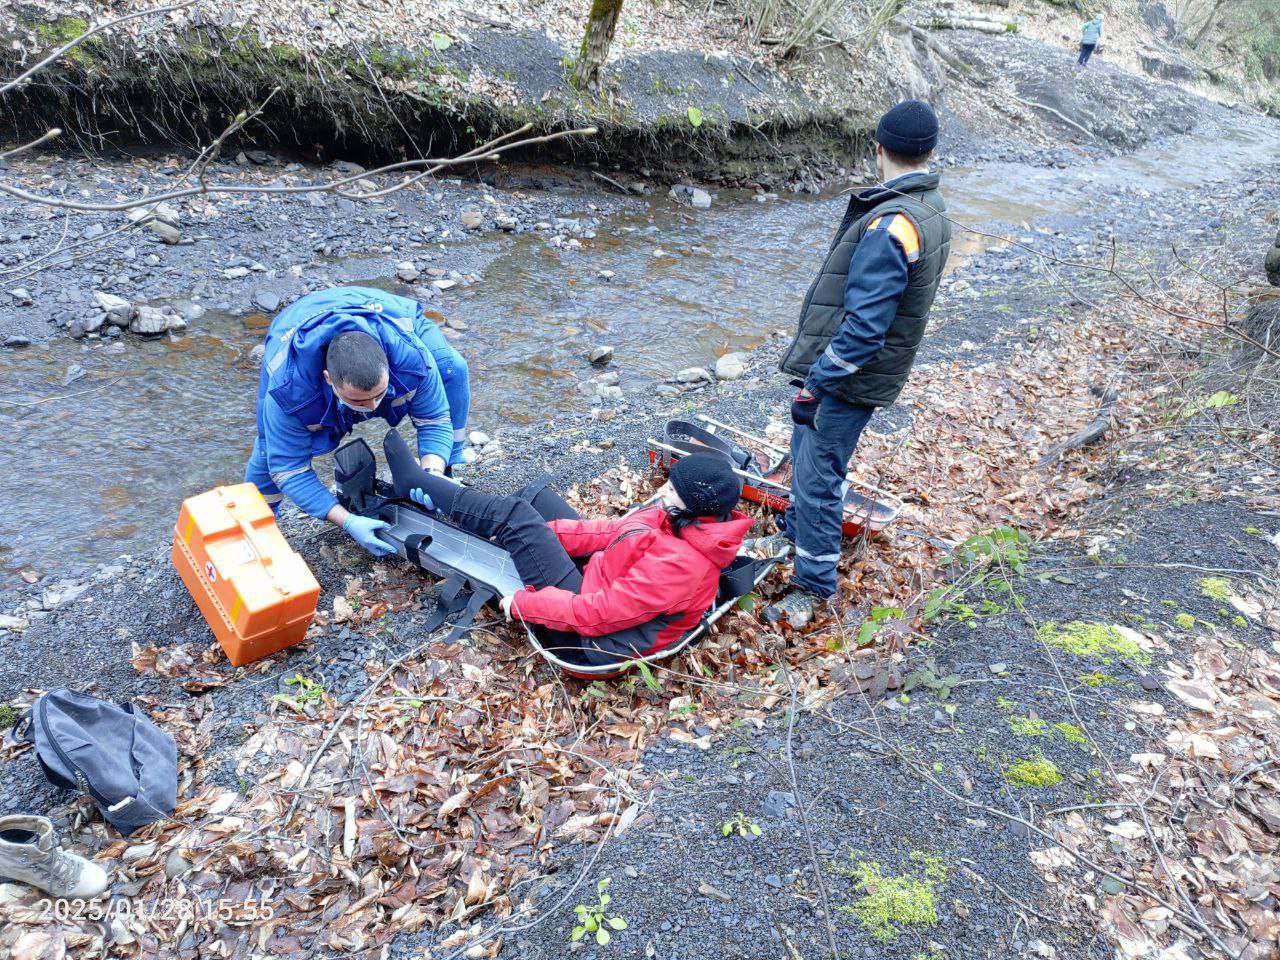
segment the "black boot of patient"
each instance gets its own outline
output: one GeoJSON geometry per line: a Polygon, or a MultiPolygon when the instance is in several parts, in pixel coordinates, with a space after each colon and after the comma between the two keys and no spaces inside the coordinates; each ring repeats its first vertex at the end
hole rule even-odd
{"type": "Polygon", "coordinates": [[[435,509],[447,515],[452,512],[456,497],[464,488],[457,482],[442,475],[430,473],[421,467],[420,463],[402,437],[394,430],[389,430],[383,441],[384,454],[393,479],[393,484],[397,497],[410,500],[410,492],[415,489],[421,489],[432,499],[435,509]]]}

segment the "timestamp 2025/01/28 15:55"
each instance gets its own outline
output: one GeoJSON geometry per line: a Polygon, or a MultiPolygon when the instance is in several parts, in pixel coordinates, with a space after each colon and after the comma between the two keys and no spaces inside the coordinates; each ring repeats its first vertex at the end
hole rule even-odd
{"type": "Polygon", "coordinates": [[[248,922],[272,919],[275,915],[275,906],[267,902],[250,899],[204,899],[197,897],[165,898],[150,902],[137,903],[127,898],[97,899],[42,899],[39,904],[46,918],[65,922],[79,920],[99,921],[116,917],[143,916],[151,920],[210,920],[226,922],[248,922]]]}

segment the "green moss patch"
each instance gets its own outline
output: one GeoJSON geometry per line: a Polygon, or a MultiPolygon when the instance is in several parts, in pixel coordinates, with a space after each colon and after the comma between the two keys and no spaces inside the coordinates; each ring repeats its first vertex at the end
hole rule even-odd
{"type": "Polygon", "coordinates": [[[1195,624],[1195,618],[1191,614],[1183,613],[1179,613],[1174,618],[1176,625],[1183,629],[1188,630],[1193,628],[1195,624]]]}
{"type": "Polygon", "coordinates": [[[1053,787],[1062,781],[1063,776],[1054,763],[1046,758],[1041,757],[1034,759],[1022,759],[1014,762],[1005,770],[1005,780],[1016,786],[1043,788],[1053,787]]]}
{"type": "Polygon", "coordinates": [[[1091,673],[1082,675],[1078,678],[1081,683],[1091,688],[1097,688],[1109,683],[1113,683],[1117,682],[1117,678],[1101,671],[1094,671],[1091,673]]]}
{"type": "Polygon", "coordinates": [[[18,721],[20,717],[19,711],[12,706],[5,704],[0,706],[0,729],[8,729],[13,727],[18,721]]]}
{"type": "Polygon", "coordinates": [[[1231,593],[1231,586],[1230,581],[1223,577],[1207,577],[1198,579],[1201,595],[1219,601],[1227,600],[1231,593]]]}
{"type": "Polygon", "coordinates": [[[1030,717],[1016,716],[1010,716],[1007,720],[1011,733],[1022,736],[1043,736],[1047,730],[1047,723],[1043,719],[1030,717]]]}
{"type": "Polygon", "coordinates": [[[1044,643],[1074,655],[1096,658],[1108,664],[1117,658],[1141,665],[1150,665],[1151,657],[1143,652],[1135,641],[1125,636],[1108,624],[1074,621],[1064,624],[1046,623],[1037,628],[1037,637],[1044,643]]]}
{"type": "Polygon", "coordinates": [[[1066,742],[1074,744],[1089,744],[1088,738],[1084,731],[1079,727],[1073,724],[1066,722],[1053,723],[1053,730],[1063,738],[1066,742]]]}
{"type": "Polygon", "coordinates": [[[853,869],[840,871],[852,877],[861,896],[852,903],[838,909],[855,915],[875,940],[885,943],[893,941],[908,927],[934,927],[938,922],[935,892],[947,879],[948,869],[942,859],[914,850],[909,857],[915,868],[912,874],[894,875],[885,873],[882,865],[876,862],[855,862],[853,869]]]}

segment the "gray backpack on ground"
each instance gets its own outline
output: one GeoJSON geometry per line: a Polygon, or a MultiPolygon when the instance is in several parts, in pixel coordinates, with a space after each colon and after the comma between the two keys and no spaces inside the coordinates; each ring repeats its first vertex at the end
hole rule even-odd
{"type": "Polygon", "coordinates": [[[177,777],[176,741],[130,703],[115,704],[61,687],[40,697],[26,717],[26,739],[33,743],[40,765],[51,782],[58,787],[88,793],[98,805],[104,818],[126,836],[146,824],[168,817],[176,807],[177,777]]]}

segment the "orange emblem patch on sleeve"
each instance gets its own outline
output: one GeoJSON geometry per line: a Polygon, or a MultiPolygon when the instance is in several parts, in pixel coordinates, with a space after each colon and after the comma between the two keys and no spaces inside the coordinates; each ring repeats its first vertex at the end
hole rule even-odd
{"type": "Polygon", "coordinates": [[[889,223],[888,228],[889,232],[899,243],[907,257],[909,263],[914,263],[919,259],[921,247],[920,238],[916,228],[909,218],[901,214],[895,214],[889,223]]]}

